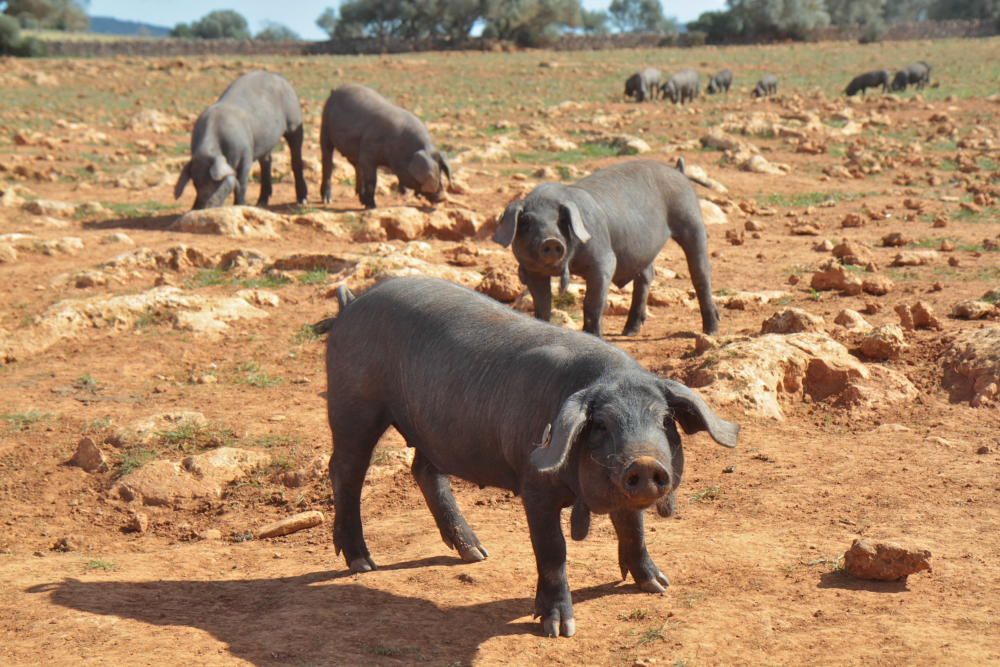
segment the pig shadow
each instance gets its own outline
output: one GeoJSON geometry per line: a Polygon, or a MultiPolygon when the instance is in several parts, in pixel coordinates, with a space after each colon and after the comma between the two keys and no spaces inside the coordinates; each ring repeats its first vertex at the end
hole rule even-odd
{"type": "Polygon", "coordinates": [[[823,573],[820,577],[818,588],[827,589],[832,588],[856,591],[865,591],[881,593],[900,593],[909,591],[906,580],[894,581],[880,581],[859,579],[837,571],[823,573]]]}
{"type": "Polygon", "coordinates": [[[83,228],[88,230],[126,229],[152,231],[168,231],[171,224],[179,218],[177,213],[155,216],[125,217],[106,220],[83,222],[83,228]]]}
{"type": "MultiPolygon", "coordinates": [[[[227,645],[231,655],[256,665],[293,663],[358,664],[389,662],[429,662],[433,664],[472,664],[481,645],[493,637],[512,635],[539,635],[539,622],[522,619],[531,613],[534,600],[527,598],[504,599],[445,609],[429,600],[364,586],[364,575],[355,577],[344,571],[321,571],[297,576],[217,581],[173,580],[134,582],[86,582],[73,579],[33,586],[27,593],[48,594],[53,603],[82,612],[135,620],[155,626],[185,626],[203,630],[227,645]]],[[[572,592],[575,603],[610,595],[635,593],[635,588],[614,582],[572,592]]],[[[437,565],[462,563],[456,558],[430,558],[389,565],[382,570],[401,570],[437,565]]],[[[474,574],[457,586],[467,586],[471,594],[480,597],[474,574]]]]}

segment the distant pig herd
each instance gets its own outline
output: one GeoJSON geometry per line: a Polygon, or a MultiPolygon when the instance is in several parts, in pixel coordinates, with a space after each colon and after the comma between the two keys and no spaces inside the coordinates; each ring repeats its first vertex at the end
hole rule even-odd
{"type": "MultiPolygon", "coordinates": [[[[707,237],[697,196],[680,160],[675,167],[653,160],[625,160],[596,171],[574,184],[544,183],[508,205],[499,218],[493,241],[511,248],[534,304],[534,320],[466,288],[431,278],[386,279],[356,298],[344,285],[337,290],[341,313],[314,325],[315,332],[327,335],[328,418],[334,444],[329,470],[335,505],[333,541],[353,573],[376,569],[364,538],[361,514],[362,487],[376,442],[391,425],[415,451],[412,472],[446,545],[471,563],[489,554],[463,516],[452,493],[448,476],[509,490],[523,498],[538,573],[534,610],[548,636],[572,636],[575,628],[560,515],[571,506],[571,536],[580,541],[588,535],[591,513],[609,514],[617,537],[621,577],[631,575],[643,591],[662,592],[669,580],[651,559],[644,542],[643,510],[655,505],[662,516],[671,515],[685,465],[680,433],[705,432],[720,445],[735,447],[740,427],[722,419],[689,387],[646,371],[624,352],[600,339],[609,286],[634,286],[623,334],[637,335],[644,323],[656,256],[671,237],[682,247],[700,307],[703,332],[715,334],[720,317],[713,301],[707,237]],[[564,291],[572,273],[586,281],[582,333],[550,325],[553,277],[564,291]]],[[[283,137],[289,145],[297,203],[308,201],[302,155],[304,132],[300,102],[289,81],[276,74],[256,70],[237,79],[194,123],[190,155],[174,190],[178,199],[190,181],[195,185],[195,209],[222,206],[231,194],[236,205],[245,204],[251,165],[260,164],[259,206],[267,205],[272,193],[271,152],[283,137]]],[[[374,208],[379,168],[393,172],[400,192],[411,191],[433,204],[441,201],[452,170],[420,119],[366,87],[349,83],[333,90],[324,106],[320,131],[322,201],[330,203],[334,152],[338,152],[355,167],[355,193],[365,208],[374,208]]],[[[699,97],[699,73],[689,68],[667,77],[649,67],[628,78],[624,94],[640,102],[660,97],[681,105],[699,97]]],[[[928,84],[930,66],[917,62],[890,79],[887,71],[868,72],[850,82],[848,96],[875,86],[896,88],[928,84]]],[[[709,78],[707,93],[728,93],[734,77],[726,68],[709,78]]],[[[778,78],[766,74],[752,89],[755,97],[776,95],[778,78]]]]}

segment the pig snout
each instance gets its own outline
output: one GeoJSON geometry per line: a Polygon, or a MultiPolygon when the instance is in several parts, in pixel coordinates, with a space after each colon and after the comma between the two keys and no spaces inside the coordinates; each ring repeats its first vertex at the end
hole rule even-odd
{"type": "Polygon", "coordinates": [[[563,241],[556,238],[547,238],[540,243],[539,254],[542,261],[548,264],[557,264],[562,260],[566,252],[566,247],[563,241]]]}
{"type": "Polygon", "coordinates": [[[654,458],[649,456],[643,456],[632,461],[625,469],[620,479],[619,483],[622,490],[632,503],[643,506],[652,504],[668,493],[672,488],[670,472],[654,458]]]}

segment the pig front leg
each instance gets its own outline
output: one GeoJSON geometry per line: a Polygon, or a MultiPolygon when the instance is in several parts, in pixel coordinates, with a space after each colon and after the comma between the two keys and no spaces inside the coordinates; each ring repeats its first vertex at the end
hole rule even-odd
{"type": "Polygon", "coordinates": [[[524,493],[524,503],[538,574],[534,612],[534,617],[540,618],[544,634],[549,637],[571,637],[575,632],[571,595],[566,574],[566,545],[560,522],[561,504],[558,499],[542,491],[529,490],[524,493]]]}
{"type": "Polygon", "coordinates": [[[645,546],[643,516],[642,512],[637,510],[621,510],[610,514],[618,539],[618,547],[619,563],[623,580],[631,573],[641,590],[652,593],[663,593],[669,584],[669,580],[659,569],[652,560],[645,546]]]}
{"type": "Polygon", "coordinates": [[[552,305],[551,277],[522,270],[520,272],[521,281],[525,283],[532,297],[535,317],[548,323],[551,319],[552,305]]]}

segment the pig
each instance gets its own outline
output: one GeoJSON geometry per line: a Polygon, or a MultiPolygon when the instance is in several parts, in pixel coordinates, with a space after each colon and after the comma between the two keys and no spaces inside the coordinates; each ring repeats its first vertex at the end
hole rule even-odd
{"type": "Polygon", "coordinates": [[[756,98],[772,96],[777,93],[778,80],[776,76],[771,74],[767,74],[760,79],[752,92],[752,96],[756,98]]]}
{"type": "Polygon", "coordinates": [[[200,115],[194,126],[191,143],[191,158],[184,166],[175,187],[175,199],[180,199],[189,181],[193,180],[197,193],[194,208],[199,209],[221,206],[230,193],[234,193],[234,204],[245,205],[248,178],[254,161],[259,161],[261,186],[257,206],[266,206],[272,193],[271,152],[284,136],[290,150],[297,204],[306,204],[307,186],[303,174],[302,148],[303,140],[303,124],[299,98],[289,82],[278,74],[262,71],[254,71],[237,78],[225,91],[220,98],[200,115]]]}
{"type": "Polygon", "coordinates": [[[480,485],[503,488],[522,497],[538,572],[534,611],[546,636],[572,636],[575,631],[571,595],[566,575],[566,544],[560,522],[562,509],[571,506],[573,539],[587,537],[590,513],[609,514],[617,535],[619,567],[624,580],[630,574],[643,592],[662,593],[670,581],[651,559],[644,542],[643,510],[669,497],[682,480],[684,457],[678,426],[687,434],[703,431],[722,446],[736,447],[740,426],[719,418],[698,394],[679,382],[654,376],[622,351],[591,336],[534,320],[476,292],[439,279],[426,277],[387,278],[356,298],[345,288],[339,288],[340,315],[315,324],[314,331],[328,336],[326,350],[328,418],[334,444],[329,469],[334,499],[333,543],[354,574],[377,569],[362,534],[361,493],[374,446],[391,424],[415,451],[411,470],[447,547],[457,550],[464,562],[479,562],[490,555],[463,516],[452,493],[448,475],[480,485]]]}
{"type": "Polygon", "coordinates": [[[354,166],[356,174],[355,191],[366,210],[375,208],[375,192],[377,184],[377,168],[389,168],[398,177],[400,194],[411,189],[431,203],[440,202],[444,196],[443,174],[451,182],[451,170],[446,158],[436,147],[423,123],[414,114],[391,103],[374,90],[357,84],[347,84],[332,90],[323,110],[320,138],[322,157],[322,174],[321,191],[323,202],[328,204],[331,200],[330,180],[333,167],[333,154],[336,149],[354,166]]]}
{"type": "Polygon", "coordinates": [[[660,70],[653,68],[644,68],[627,79],[625,86],[625,96],[634,98],[636,102],[643,102],[648,100],[655,99],[656,95],[660,88],[662,74],[660,70]]]}
{"type": "Polygon", "coordinates": [[[710,78],[706,90],[708,94],[715,94],[721,92],[728,94],[733,79],[733,75],[731,70],[727,68],[719,71],[710,78]]]}
{"type": "Polygon", "coordinates": [[[654,259],[671,236],[682,246],[700,306],[703,332],[715,334],[720,316],[712,298],[711,277],[706,235],[698,198],[683,172],[655,160],[629,160],[599,170],[574,184],[542,183],[524,198],[507,205],[492,240],[512,250],[520,265],[518,273],[533,297],[535,317],[548,321],[552,313],[551,277],[559,276],[564,290],[570,273],[584,277],[587,287],[583,307],[585,331],[599,337],[610,284],[622,287],[633,282],[633,296],[623,335],[637,335],[646,317],[646,302],[654,275],[654,259]]]}
{"type": "Polygon", "coordinates": [[[673,103],[678,104],[682,104],[692,101],[698,97],[700,84],[698,72],[692,69],[684,69],[675,73],[661,87],[662,94],[673,103]]]}
{"type": "Polygon", "coordinates": [[[859,92],[864,96],[866,92],[867,88],[882,87],[883,93],[887,91],[890,83],[890,74],[888,70],[873,70],[854,77],[850,82],[845,90],[846,96],[853,96],[859,92]]]}
{"type": "Polygon", "coordinates": [[[930,83],[930,76],[931,66],[922,60],[909,65],[896,73],[892,81],[891,86],[891,91],[904,91],[908,85],[916,85],[917,89],[921,90],[930,83]]]}

